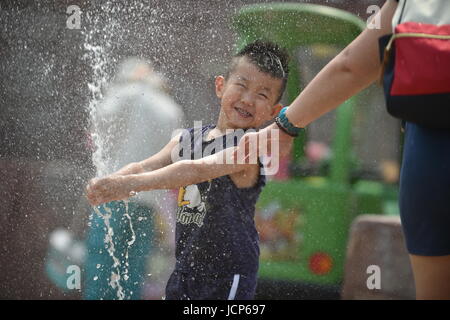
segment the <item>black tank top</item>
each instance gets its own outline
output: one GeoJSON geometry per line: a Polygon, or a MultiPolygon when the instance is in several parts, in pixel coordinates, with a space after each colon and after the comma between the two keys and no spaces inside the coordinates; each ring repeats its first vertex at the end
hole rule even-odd
{"type": "MultiPolygon", "coordinates": [[[[228,175],[197,184],[180,188],[176,221],[176,271],[192,274],[203,275],[228,276],[234,274],[253,275],[257,273],[259,260],[259,240],[254,221],[255,205],[266,180],[264,175],[260,174],[255,185],[248,188],[238,188],[228,175]]],[[[225,135],[209,141],[204,140],[208,132],[216,126],[210,125],[195,129],[199,131],[195,133],[193,128],[189,129],[180,137],[180,143],[189,139],[191,143],[190,155],[184,154],[182,149],[179,155],[185,159],[194,159],[199,157],[199,148],[203,151],[207,148],[211,150],[211,143],[215,146],[214,150],[208,154],[216,153],[228,146],[237,144],[238,138],[234,137],[232,142],[227,144],[227,139],[231,135],[225,135]]]]}

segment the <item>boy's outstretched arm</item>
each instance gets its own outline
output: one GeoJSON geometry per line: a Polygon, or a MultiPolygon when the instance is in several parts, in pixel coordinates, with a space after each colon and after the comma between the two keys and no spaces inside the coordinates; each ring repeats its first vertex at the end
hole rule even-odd
{"type": "Polygon", "coordinates": [[[120,200],[128,198],[133,191],[137,192],[161,189],[173,189],[210,180],[222,176],[255,169],[258,164],[239,164],[233,163],[232,154],[235,148],[229,148],[215,154],[196,160],[185,160],[179,161],[154,171],[123,176],[110,176],[103,179],[99,179],[88,187],[88,199],[92,205],[96,205],[115,200],[120,200]]]}

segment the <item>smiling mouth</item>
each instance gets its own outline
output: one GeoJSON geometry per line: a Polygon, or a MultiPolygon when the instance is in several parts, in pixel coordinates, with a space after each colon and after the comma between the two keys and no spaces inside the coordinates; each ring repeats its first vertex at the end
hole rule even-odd
{"type": "Polygon", "coordinates": [[[252,117],[252,114],[240,108],[236,107],[235,108],[235,109],[242,117],[247,118],[252,117]]]}

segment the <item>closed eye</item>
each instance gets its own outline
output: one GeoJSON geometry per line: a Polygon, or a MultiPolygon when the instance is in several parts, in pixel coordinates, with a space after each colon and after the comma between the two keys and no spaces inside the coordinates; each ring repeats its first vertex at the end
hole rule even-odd
{"type": "Polygon", "coordinates": [[[235,84],[244,88],[245,88],[247,87],[243,84],[241,83],[237,83],[235,84]]]}
{"type": "Polygon", "coordinates": [[[262,93],[259,94],[259,95],[266,99],[268,99],[267,95],[266,95],[262,93]]]}

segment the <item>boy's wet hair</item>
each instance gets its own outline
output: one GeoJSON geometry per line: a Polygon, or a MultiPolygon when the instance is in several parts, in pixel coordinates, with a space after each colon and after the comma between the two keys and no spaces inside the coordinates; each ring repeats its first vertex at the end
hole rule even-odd
{"type": "Polygon", "coordinates": [[[236,54],[234,55],[228,71],[226,75],[226,80],[234,70],[239,60],[235,58],[245,57],[248,58],[251,63],[258,67],[259,70],[270,75],[271,76],[282,80],[282,85],[280,90],[280,94],[276,102],[278,103],[281,99],[286,87],[289,71],[288,63],[290,58],[287,50],[270,41],[262,41],[258,40],[251,43],[246,46],[236,54]]]}

